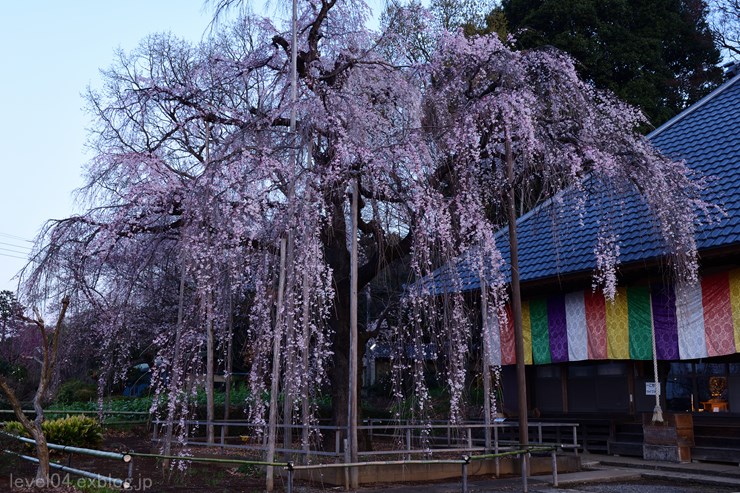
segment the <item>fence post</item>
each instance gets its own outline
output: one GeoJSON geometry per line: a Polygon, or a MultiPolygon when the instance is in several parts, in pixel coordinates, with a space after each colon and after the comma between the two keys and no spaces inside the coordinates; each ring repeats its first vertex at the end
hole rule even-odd
{"type": "Polygon", "coordinates": [[[293,489],[293,482],[294,466],[293,462],[288,462],[287,465],[287,493],[292,493],[293,489]]]}
{"type": "Polygon", "coordinates": [[[556,449],[551,450],[552,465],[553,487],[558,487],[558,477],[557,464],[556,449]]]}
{"type": "Polygon", "coordinates": [[[472,428],[468,427],[467,430],[467,436],[468,448],[471,449],[473,448],[472,432],[472,428]]]}
{"type": "MultiPolygon", "coordinates": [[[[348,439],[345,438],[343,441],[344,445],[344,460],[345,464],[351,463],[351,459],[350,452],[348,445],[348,439]]],[[[349,491],[350,487],[350,476],[349,467],[345,466],[344,468],[345,484],[345,490],[349,491]]]]}
{"type": "Polygon", "coordinates": [[[406,460],[410,460],[411,459],[411,455],[410,453],[412,445],[411,436],[411,429],[407,427],[406,432],[406,449],[408,453],[406,455],[406,460]]]}
{"type": "Polygon", "coordinates": [[[577,436],[577,424],[574,424],[572,428],[573,428],[573,446],[574,444],[573,451],[574,449],[576,455],[578,455],[577,436]]]}
{"type": "Polygon", "coordinates": [[[462,469],[462,493],[468,493],[467,477],[468,469],[468,465],[470,462],[470,456],[466,455],[461,456],[463,460],[462,469]]]}
{"type": "Polygon", "coordinates": [[[528,474],[527,467],[527,457],[528,453],[525,451],[519,454],[520,460],[520,465],[522,476],[522,489],[523,493],[528,493],[528,487],[527,478],[528,474]]]}
{"type": "MultiPolygon", "coordinates": [[[[499,452],[498,428],[498,426],[494,426],[494,454],[498,454],[499,452]]],[[[497,478],[500,477],[500,459],[497,455],[495,459],[495,473],[497,478]]]]}

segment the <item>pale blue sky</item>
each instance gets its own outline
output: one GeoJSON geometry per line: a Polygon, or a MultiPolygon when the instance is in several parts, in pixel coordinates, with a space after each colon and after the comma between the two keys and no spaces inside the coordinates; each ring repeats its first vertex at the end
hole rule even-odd
{"type": "MultiPolygon", "coordinates": [[[[148,33],[168,31],[194,42],[200,39],[210,20],[211,12],[203,9],[203,0],[35,0],[29,1],[4,2],[0,16],[0,243],[0,289],[16,290],[17,282],[10,280],[23,265],[32,240],[47,219],[67,217],[75,210],[71,192],[82,185],[81,167],[89,157],[84,147],[90,120],[84,113],[81,94],[88,85],[99,86],[98,69],[110,67],[115,49],[132,50],[148,33]]],[[[369,0],[376,17],[384,0],[369,0]]],[[[270,12],[274,12],[277,2],[272,0],[270,12]]],[[[256,9],[265,2],[253,2],[256,9]]]]}

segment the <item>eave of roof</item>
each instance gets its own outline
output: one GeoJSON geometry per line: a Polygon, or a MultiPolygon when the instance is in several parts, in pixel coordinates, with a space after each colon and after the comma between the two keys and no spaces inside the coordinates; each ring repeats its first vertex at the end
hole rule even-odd
{"type": "MultiPolygon", "coordinates": [[[[740,245],[740,75],[733,78],[702,99],[649,134],[648,138],[666,154],[675,159],[684,159],[691,168],[702,174],[715,176],[706,192],[706,201],[723,205],[728,216],[719,224],[711,225],[700,230],[697,240],[700,251],[740,245]]],[[[565,213],[557,205],[568,190],[549,199],[519,218],[517,224],[519,239],[520,274],[523,282],[534,282],[592,272],[595,266],[593,247],[597,232],[598,219],[593,213],[577,220],[566,216],[559,226],[561,231],[553,230],[552,214],[565,213]],[[568,243],[572,244],[570,250],[558,245],[568,243]]],[[[625,202],[624,219],[615,229],[620,239],[620,265],[626,268],[635,263],[654,263],[664,256],[663,247],[649,221],[640,220],[639,200],[633,199],[625,202]]],[[[457,263],[441,267],[421,282],[435,293],[480,289],[480,281],[463,256],[457,263]],[[457,270],[461,283],[460,287],[453,287],[451,269],[457,270]]],[[[506,228],[496,234],[508,277],[509,248],[506,228]]]]}

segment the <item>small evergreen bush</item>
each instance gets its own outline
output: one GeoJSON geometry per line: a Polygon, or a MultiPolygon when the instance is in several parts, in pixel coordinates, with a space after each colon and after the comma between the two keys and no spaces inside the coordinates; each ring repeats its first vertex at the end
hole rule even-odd
{"type": "Polygon", "coordinates": [[[28,437],[28,435],[23,427],[20,422],[16,421],[9,421],[4,424],[3,431],[11,434],[23,436],[28,437]]]}

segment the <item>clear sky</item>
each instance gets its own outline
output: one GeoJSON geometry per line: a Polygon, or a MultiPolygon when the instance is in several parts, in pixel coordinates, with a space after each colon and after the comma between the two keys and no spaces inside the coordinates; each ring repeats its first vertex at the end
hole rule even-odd
{"type": "MultiPolygon", "coordinates": [[[[166,31],[192,41],[201,39],[211,18],[211,10],[203,7],[203,0],[35,0],[4,2],[0,17],[0,290],[15,290],[18,282],[10,279],[24,266],[34,238],[46,219],[66,217],[78,210],[73,202],[73,190],[83,185],[82,166],[91,156],[85,149],[86,130],[92,122],[83,111],[84,102],[81,96],[87,86],[100,86],[99,70],[110,66],[117,47],[130,52],[147,34],[166,31]]],[[[370,0],[369,4],[377,17],[384,0],[370,0]]],[[[268,13],[274,13],[277,2],[272,0],[268,13]]],[[[258,10],[265,2],[252,2],[258,10]]]]}

